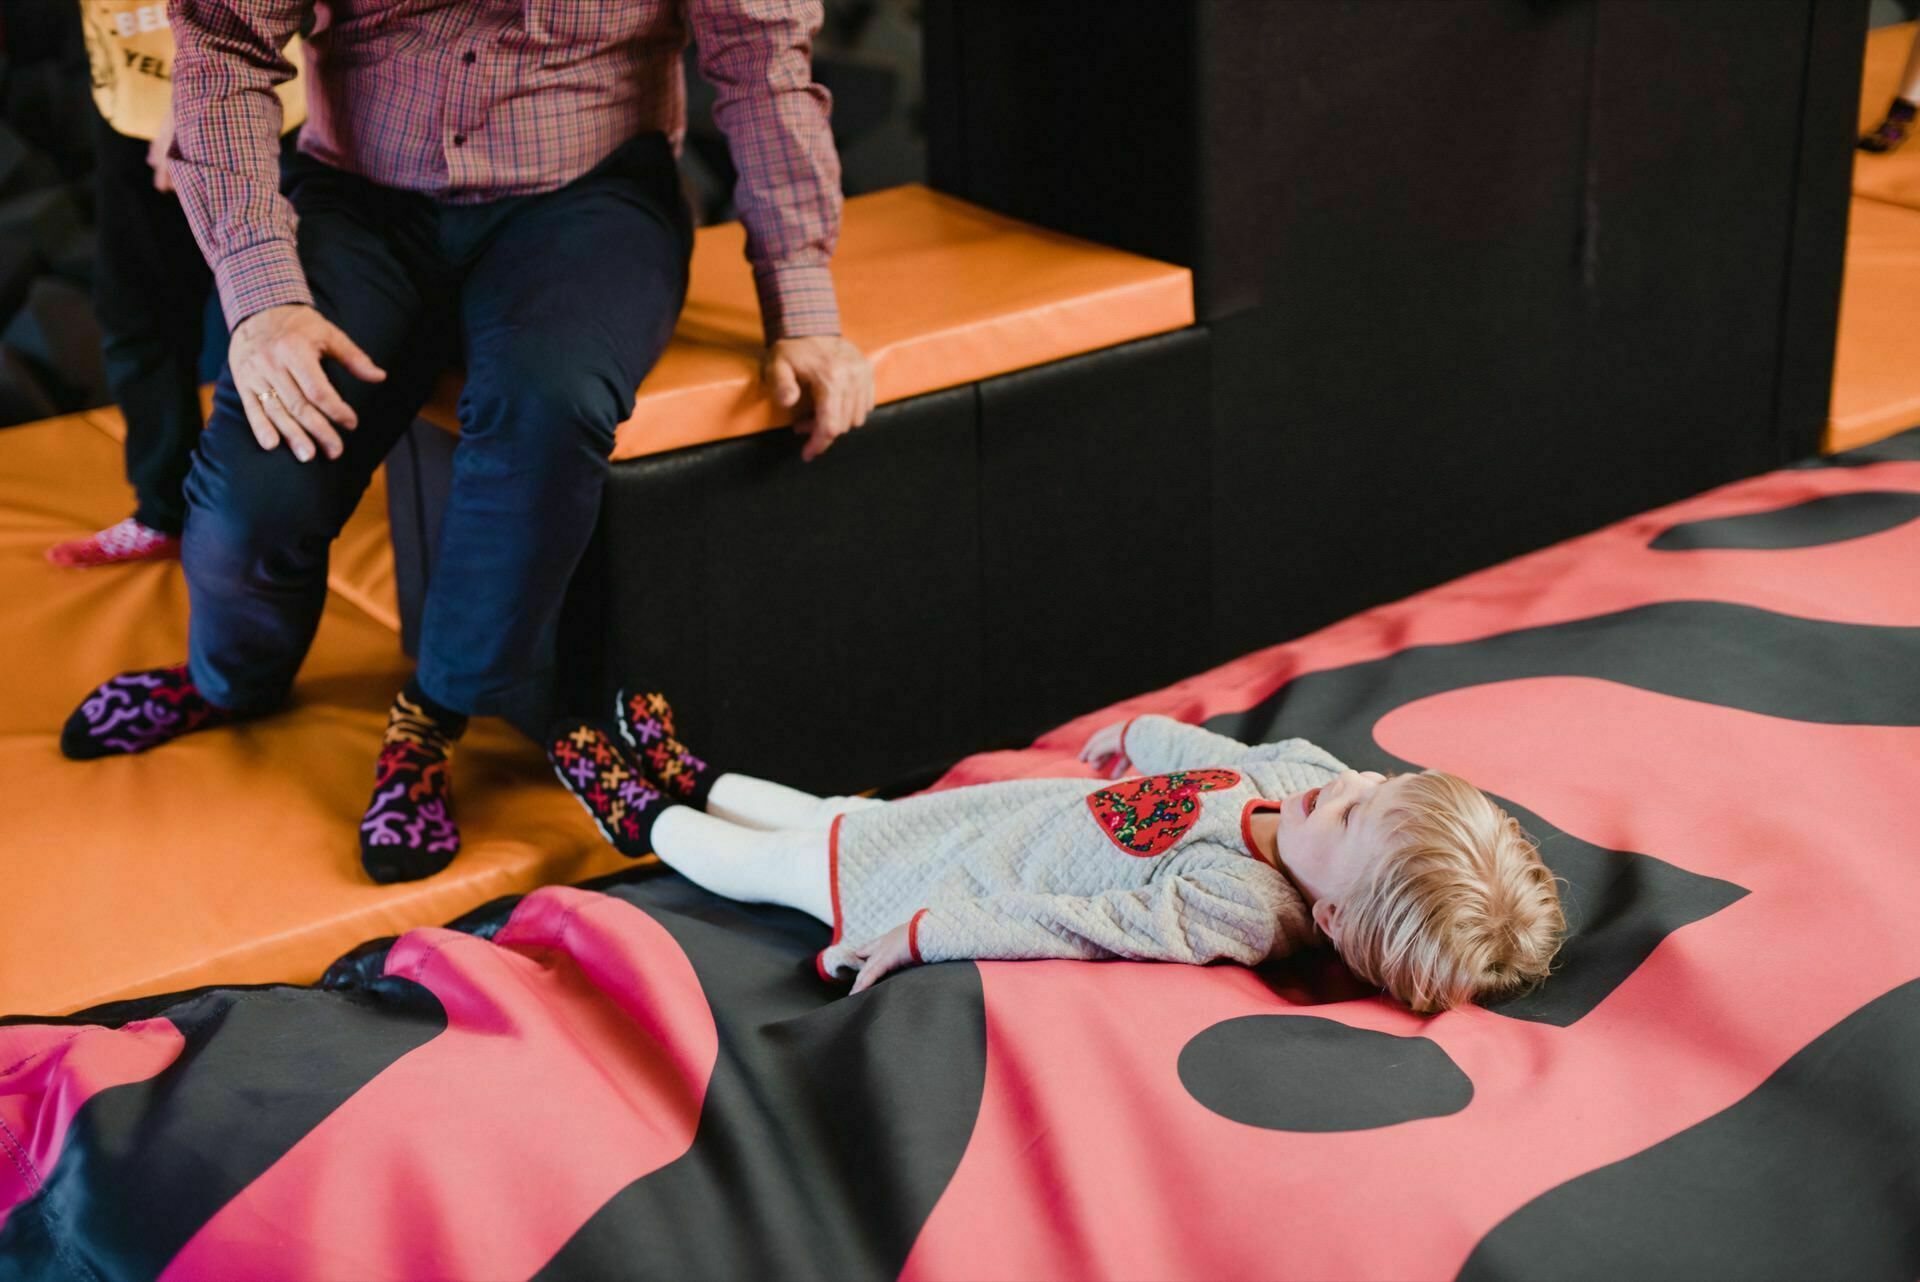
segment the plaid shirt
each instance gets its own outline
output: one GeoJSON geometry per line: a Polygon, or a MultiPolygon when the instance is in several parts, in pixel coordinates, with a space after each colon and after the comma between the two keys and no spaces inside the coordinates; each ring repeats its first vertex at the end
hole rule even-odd
{"type": "Polygon", "coordinates": [[[811,79],[811,42],[824,17],[818,0],[215,0],[170,0],[176,46],[174,178],[194,232],[214,271],[229,326],[272,305],[313,301],[296,253],[295,214],[278,190],[279,101],[272,88],[295,70],[280,54],[310,8],[317,20],[308,42],[309,120],[299,142],[303,152],[381,184],[459,204],[561,188],[640,131],[662,130],[678,155],[685,133],[685,87],[680,56],[692,31],[702,75],[717,89],[716,120],[727,136],[741,177],[736,191],[767,339],[839,333],[838,313],[829,267],[841,214],[840,167],[829,129],[831,94],[811,79]]]}

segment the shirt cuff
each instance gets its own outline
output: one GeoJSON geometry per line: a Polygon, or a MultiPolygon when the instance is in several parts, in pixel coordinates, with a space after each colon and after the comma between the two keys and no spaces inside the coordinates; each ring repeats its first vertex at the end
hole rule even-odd
{"type": "Polygon", "coordinates": [[[286,304],[312,305],[313,301],[294,243],[278,239],[260,242],[227,255],[214,270],[219,294],[229,333],[249,317],[271,307],[286,304]]]}
{"type": "Polygon", "coordinates": [[[756,272],[755,279],[766,342],[769,346],[778,339],[841,334],[840,320],[831,272],[826,265],[789,265],[756,272]]]}

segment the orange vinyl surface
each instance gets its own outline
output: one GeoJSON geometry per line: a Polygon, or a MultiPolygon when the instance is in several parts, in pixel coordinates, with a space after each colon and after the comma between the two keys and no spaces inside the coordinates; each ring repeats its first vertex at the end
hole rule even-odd
{"type": "MultiPolygon", "coordinates": [[[[1910,22],[1876,28],[1869,33],[1864,61],[1858,132],[1863,135],[1879,125],[1898,87],[1898,81],[1919,24],[1910,22]]],[[[1914,138],[1894,152],[1880,155],[1855,151],[1853,186],[1855,194],[1920,210],[1920,138],[1914,138]]]]}
{"type": "MultiPolygon", "coordinates": [[[[1829,419],[1822,449],[1829,453],[1860,446],[1920,424],[1920,137],[1888,155],[1854,152],[1853,190],[1829,419]]],[[[1860,132],[1868,131],[1883,119],[1915,32],[1915,22],[1874,29],[1869,35],[1863,69],[1860,132]]]]}
{"type": "MultiPolygon", "coordinates": [[[[840,241],[832,265],[845,333],[873,361],[878,404],[894,401],[1189,326],[1195,321],[1189,270],[1034,227],[914,184],[847,199],[840,241]]],[[[620,427],[612,458],[625,459],[767,431],[792,421],[763,393],[759,378],[762,332],[740,223],[700,228],[693,257],[689,293],[674,339],[638,392],[634,415],[620,427]]],[[[457,427],[458,376],[448,375],[422,417],[449,429],[457,427]]]]}
{"type": "Polygon", "coordinates": [[[369,793],[385,709],[411,669],[390,623],[392,575],[381,477],[342,536],[333,597],[286,712],[247,725],[202,732],[146,755],[74,764],[59,756],[56,737],[66,716],[95,683],[121,669],[175,662],[186,654],[187,594],[178,562],[79,570],[54,568],[42,559],[47,545],[117,521],[133,507],[123,476],[117,413],[97,412],[0,429],[0,653],[0,850],[6,854],[7,929],[0,932],[0,1013],[63,1013],[107,1000],[208,984],[313,980],[334,957],[365,940],[449,919],[487,900],[552,882],[581,880],[628,866],[558,785],[537,748],[497,721],[476,720],[454,758],[455,804],[465,848],[449,870],[420,883],[382,888],[367,881],[358,863],[357,824],[369,793]]]}
{"type": "Polygon", "coordinates": [[[1852,202],[1830,415],[1823,451],[1834,452],[1868,444],[1920,423],[1920,211],[1857,197],[1852,202]]]}

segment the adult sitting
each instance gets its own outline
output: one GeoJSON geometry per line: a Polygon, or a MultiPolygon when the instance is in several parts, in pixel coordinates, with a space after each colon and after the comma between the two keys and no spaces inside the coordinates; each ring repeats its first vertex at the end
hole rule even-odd
{"type": "Polygon", "coordinates": [[[143,751],[188,732],[271,711],[285,700],[322,616],[330,545],[447,363],[465,354],[461,433],[414,675],[392,705],[360,842],[366,870],[382,883],[432,875],[458,852],[447,761],[469,715],[541,707],[551,695],[560,600],[594,527],[617,425],[632,412],[637,387],[669,341],[685,296],[694,229],[674,163],[685,128],[681,56],[691,31],[740,175],[736,193],[768,345],[762,373],[776,401],[795,410],[809,460],[871,413],[874,381],[866,357],[841,337],[829,265],[842,209],[827,90],[811,81],[811,42],[823,19],[819,0],[479,0],[175,0],[175,181],[232,328],[230,355],[189,475],[182,553],[192,606],[186,662],[108,679],[68,719],[61,747],[75,759],[143,751]],[[309,14],[309,121],[282,178],[276,86],[294,73],[281,51],[309,14]]]}

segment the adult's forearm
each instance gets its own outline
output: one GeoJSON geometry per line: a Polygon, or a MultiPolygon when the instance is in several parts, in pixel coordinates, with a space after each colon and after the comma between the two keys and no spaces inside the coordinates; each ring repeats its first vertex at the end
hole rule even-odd
{"type": "Polygon", "coordinates": [[[753,271],[767,341],[842,332],[829,263],[836,246],[842,210],[841,169],[830,128],[831,94],[812,79],[811,48],[824,16],[819,0],[691,0],[688,17],[699,49],[701,74],[716,88],[715,121],[727,137],[739,177],[734,199],[746,232],[746,254],[753,271]]]}
{"type": "Polygon", "coordinates": [[[274,88],[296,74],[283,51],[296,32],[310,0],[174,0],[169,16],[176,45],[173,78],[175,127],[171,172],[191,228],[213,271],[229,328],[267,307],[313,300],[298,259],[293,208],[279,193],[279,140],[283,108],[274,88]]]}

